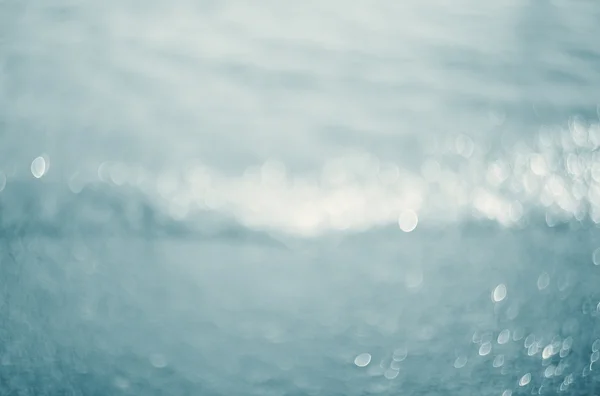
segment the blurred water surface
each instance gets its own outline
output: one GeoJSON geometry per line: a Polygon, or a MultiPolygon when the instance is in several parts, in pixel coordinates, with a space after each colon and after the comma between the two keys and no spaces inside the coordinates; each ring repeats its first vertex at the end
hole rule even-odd
{"type": "Polygon", "coordinates": [[[3,0],[0,11],[0,394],[149,394],[264,395],[465,394],[593,394],[598,391],[600,244],[597,225],[600,221],[600,97],[600,6],[594,1],[407,2],[379,1],[241,1],[113,2],[3,0]]]}

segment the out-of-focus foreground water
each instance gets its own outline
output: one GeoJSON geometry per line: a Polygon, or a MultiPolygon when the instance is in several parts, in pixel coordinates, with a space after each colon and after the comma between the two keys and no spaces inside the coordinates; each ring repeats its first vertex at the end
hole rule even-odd
{"type": "Polygon", "coordinates": [[[391,394],[438,395],[596,394],[599,390],[600,370],[600,136],[600,5],[594,1],[336,1],[73,1],[28,1],[0,0],[0,394],[5,395],[340,395],[391,394]]]}

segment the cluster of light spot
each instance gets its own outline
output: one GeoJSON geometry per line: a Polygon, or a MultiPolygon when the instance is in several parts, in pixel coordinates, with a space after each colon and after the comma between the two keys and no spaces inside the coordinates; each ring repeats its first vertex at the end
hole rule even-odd
{"type": "MultiPolygon", "coordinates": [[[[99,181],[117,186],[134,186],[152,197],[177,219],[186,219],[206,210],[226,212],[250,227],[280,230],[285,232],[310,236],[333,230],[362,230],[375,226],[396,223],[401,231],[408,233],[414,231],[419,223],[453,221],[461,217],[472,216],[496,221],[504,226],[520,226],[533,214],[542,212],[547,225],[552,226],[571,221],[600,223],[600,156],[597,151],[600,146],[600,123],[586,123],[582,118],[573,117],[565,127],[541,127],[535,140],[527,143],[523,141],[499,151],[491,151],[465,134],[452,137],[446,142],[438,142],[424,161],[418,174],[389,161],[383,161],[366,153],[353,153],[327,161],[318,173],[294,174],[281,161],[269,160],[259,166],[249,167],[240,176],[226,176],[198,162],[180,169],[168,169],[156,175],[140,165],[109,161],[100,164],[95,172],[77,171],[68,177],[69,189],[78,194],[87,184],[99,181]]],[[[39,179],[48,174],[49,160],[43,155],[33,159],[30,166],[30,174],[39,179]]],[[[0,172],[0,191],[5,188],[9,177],[0,172]]],[[[600,264],[600,247],[592,257],[594,264],[600,264]]],[[[541,276],[539,285],[542,290],[547,278],[541,276]]]]}

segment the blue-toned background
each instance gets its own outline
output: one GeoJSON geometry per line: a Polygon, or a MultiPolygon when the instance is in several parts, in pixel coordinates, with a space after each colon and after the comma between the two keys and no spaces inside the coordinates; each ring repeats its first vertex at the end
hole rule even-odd
{"type": "Polygon", "coordinates": [[[600,231],[600,6],[594,1],[336,1],[52,1],[0,1],[0,395],[309,395],[594,394],[600,389],[600,231]]]}

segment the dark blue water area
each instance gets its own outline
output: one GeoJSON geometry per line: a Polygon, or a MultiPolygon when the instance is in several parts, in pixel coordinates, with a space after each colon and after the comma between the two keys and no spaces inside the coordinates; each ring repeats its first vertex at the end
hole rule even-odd
{"type": "Polygon", "coordinates": [[[147,215],[126,223],[118,205],[142,206],[142,202],[109,192],[91,192],[55,211],[42,210],[53,189],[24,185],[3,191],[2,202],[0,337],[0,393],[10,395],[72,394],[77,395],[125,394],[290,395],[318,394],[349,395],[408,393],[418,395],[475,393],[484,395],[519,394],[593,394],[598,391],[597,352],[600,345],[600,267],[593,264],[593,253],[600,244],[598,227],[576,222],[551,228],[533,216],[526,227],[507,229],[490,222],[470,221],[445,226],[424,224],[408,235],[394,226],[378,228],[360,233],[332,233],[313,240],[252,231],[225,219],[205,233],[185,223],[170,224],[148,205],[147,215]],[[367,367],[358,367],[354,359],[367,352],[371,358],[367,367]],[[102,209],[105,227],[95,227],[92,215],[102,209]],[[8,221],[12,212],[19,223],[8,221]]]}

